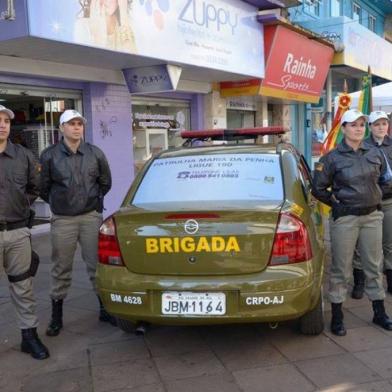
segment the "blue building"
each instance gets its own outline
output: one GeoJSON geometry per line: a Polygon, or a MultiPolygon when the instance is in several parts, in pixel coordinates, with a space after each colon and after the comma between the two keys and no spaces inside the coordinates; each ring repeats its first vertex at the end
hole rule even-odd
{"type": "Polygon", "coordinates": [[[348,92],[360,90],[362,77],[370,66],[373,77],[373,86],[392,81],[392,67],[391,63],[392,53],[392,0],[374,0],[370,1],[358,0],[303,0],[301,5],[287,9],[288,17],[293,24],[297,24],[321,36],[332,40],[335,45],[335,54],[323,95],[318,105],[307,105],[306,111],[307,139],[305,143],[305,154],[308,160],[317,158],[318,152],[317,145],[325,131],[329,129],[333,113],[332,100],[343,89],[344,79],[348,84],[348,92]]]}

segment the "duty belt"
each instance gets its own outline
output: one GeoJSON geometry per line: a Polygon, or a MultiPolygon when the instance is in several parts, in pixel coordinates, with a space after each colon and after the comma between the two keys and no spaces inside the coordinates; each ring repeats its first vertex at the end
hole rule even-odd
{"type": "Polygon", "coordinates": [[[9,231],[25,227],[27,227],[26,221],[24,219],[23,221],[13,222],[1,222],[0,220],[0,232],[3,231],[9,231]]]}
{"type": "Polygon", "coordinates": [[[381,205],[378,205],[370,207],[350,207],[337,204],[335,204],[332,208],[332,216],[334,220],[335,220],[343,216],[353,215],[356,216],[361,216],[370,214],[375,211],[377,210],[381,210],[381,205]]]}

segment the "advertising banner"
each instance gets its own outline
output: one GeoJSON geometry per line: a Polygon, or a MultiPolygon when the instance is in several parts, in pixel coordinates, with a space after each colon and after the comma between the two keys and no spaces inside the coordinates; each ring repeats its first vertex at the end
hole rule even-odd
{"type": "Polygon", "coordinates": [[[26,36],[27,36],[28,32],[27,20],[26,13],[26,0],[21,0],[10,2],[6,0],[0,0],[0,41],[26,36]]]}
{"type": "Polygon", "coordinates": [[[263,26],[256,20],[257,8],[239,0],[129,0],[125,1],[113,0],[59,0],[55,1],[41,0],[27,0],[30,35],[60,41],[101,48],[158,59],[164,62],[174,62],[221,70],[243,75],[260,78],[264,76],[264,67],[263,26]]]}
{"type": "Polygon", "coordinates": [[[301,22],[302,26],[332,40],[341,45],[344,50],[334,55],[333,64],[340,65],[346,65],[360,70],[367,71],[369,65],[371,68],[372,74],[384,78],[388,80],[392,80],[392,44],[353,20],[343,16],[334,18],[318,19],[317,21],[305,22],[301,22]]]}
{"type": "Polygon", "coordinates": [[[332,48],[315,41],[282,26],[269,26],[265,28],[265,45],[269,50],[266,57],[266,70],[265,77],[262,82],[261,90],[261,94],[268,96],[311,103],[318,103],[334,53],[332,48]]]}

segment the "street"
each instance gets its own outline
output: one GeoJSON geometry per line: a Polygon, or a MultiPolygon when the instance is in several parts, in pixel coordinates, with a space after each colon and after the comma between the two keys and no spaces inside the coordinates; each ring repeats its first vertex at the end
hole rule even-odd
{"type": "MultiPolygon", "coordinates": [[[[389,360],[392,355],[392,334],[371,324],[371,306],[367,299],[345,301],[345,322],[348,330],[347,337],[335,337],[328,330],[330,305],[326,303],[326,331],[317,337],[302,336],[295,331],[295,323],[283,323],[273,330],[267,325],[242,325],[203,327],[172,327],[152,326],[144,337],[124,333],[120,329],[98,321],[98,302],[90,287],[84,265],[79,254],[74,265],[72,288],[64,306],[64,328],[58,337],[45,337],[45,329],[50,316],[49,283],[50,244],[48,234],[38,234],[33,236],[34,249],[41,255],[41,265],[34,283],[40,322],[39,333],[43,341],[49,348],[51,356],[48,360],[37,361],[19,351],[20,333],[15,323],[14,310],[9,298],[6,278],[2,277],[0,288],[0,391],[5,392],[44,392],[48,391],[67,392],[112,392],[119,391],[158,392],[201,391],[205,392],[298,391],[361,391],[388,392],[392,390],[392,367],[389,360]]],[[[387,295],[386,304],[388,311],[392,315],[392,297],[387,295]]]]}

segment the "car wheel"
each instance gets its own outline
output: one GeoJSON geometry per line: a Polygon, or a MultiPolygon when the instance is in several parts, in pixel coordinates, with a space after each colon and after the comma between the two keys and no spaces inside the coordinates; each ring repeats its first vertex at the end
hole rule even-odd
{"type": "Polygon", "coordinates": [[[127,320],[122,319],[120,318],[116,318],[117,322],[117,326],[123,331],[127,333],[134,333],[135,331],[135,324],[127,320]]]}
{"type": "Polygon", "coordinates": [[[320,292],[319,300],[318,300],[317,304],[314,309],[302,316],[299,320],[299,328],[301,333],[305,335],[318,335],[323,332],[324,328],[323,302],[322,292],[320,292]]]}

